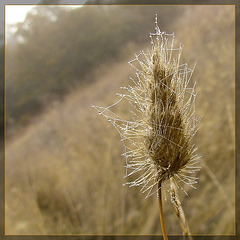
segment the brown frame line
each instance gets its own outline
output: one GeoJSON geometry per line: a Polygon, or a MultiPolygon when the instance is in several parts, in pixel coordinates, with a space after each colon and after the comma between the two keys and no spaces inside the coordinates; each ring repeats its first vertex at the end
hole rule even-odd
{"type": "MultiPolygon", "coordinates": [[[[240,63],[240,4],[239,0],[210,0],[206,2],[205,0],[146,0],[140,5],[235,5],[235,83],[235,159],[235,214],[235,235],[193,235],[194,240],[207,239],[232,240],[240,239],[240,209],[239,205],[240,201],[240,182],[239,178],[240,172],[240,154],[239,156],[240,146],[239,136],[240,130],[240,75],[239,71],[240,63]]],[[[84,239],[88,240],[97,239],[128,239],[132,240],[159,239],[160,235],[81,235],[9,235],[5,235],[5,133],[5,123],[1,128],[0,153],[0,240],[5,239],[11,240],[50,239],[70,239],[68,240],[77,239],[81,240],[84,239]]],[[[39,5],[33,0],[23,1],[25,0],[4,0],[4,3],[0,3],[0,12],[4,12],[5,5],[39,5]]],[[[0,115],[5,122],[5,85],[1,92],[0,104],[4,107],[0,115]]],[[[0,61],[1,66],[4,70],[4,78],[0,80],[5,84],[5,49],[4,54],[0,53],[1,63],[0,61]]],[[[75,1],[71,4],[71,0],[63,0],[65,3],[58,4],[54,3],[49,0],[49,3],[43,5],[78,5],[75,1]]],[[[178,235],[169,235],[169,240],[173,240],[182,239],[182,236],[178,235]]],[[[129,0],[129,3],[124,5],[139,5],[138,0],[129,0]]],[[[1,19],[0,26],[4,33],[5,38],[5,21],[1,19]]],[[[112,3],[104,4],[104,0],[102,0],[100,5],[110,5],[112,3]]],[[[121,0],[119,0],[113,5],[121,5],[121,0]]],[[[4,18],[4,13],[0,16],[4,18]]],[[[92,5],[91,3],[86,5],[92,5]]]]}

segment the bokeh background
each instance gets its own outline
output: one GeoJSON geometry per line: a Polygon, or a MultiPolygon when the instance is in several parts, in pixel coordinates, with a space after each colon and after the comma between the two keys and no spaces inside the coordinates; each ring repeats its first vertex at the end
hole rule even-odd
{"type": "MultiPolygon", "coordinates": [[[[234,153],[235,125],[234,121],[235,55],[235,7],[230,5],[213,6],[209,5],[185,6],[153,6],[87,5],[80,8],[71,9],[63,6],[41,6],[34,7],[23,22],[10,26],[13,30],[7,32],[6,58],[6,234],[161,234],[158,206],[156,196],[145,199],[138,188],[130,188],[121,186],[128,180],[123,179],[125,160],[121,155],[124,150],[117,132],[109,122],[97,114],[91,105],[108,106],[117,100],[116,92],[121,92],[120,87],[130,84],[129,76],[135,77],[134,69],[128,64],[140,50],[150,48],[149,32],[154,32],[155,14],[158,14],[158,23],[161,30],[175,34],[177,47],[181,42],[183,46],[182,63],[187,62],[191,68],[196,64],[192,80],[197,82],[197,91],[196,114],[203,117],[195,140],[201,159],[201,169],[196,190],[187,188],[188,196],[180,192],[181,200],[192,234],[234,234],[235,212],[235,178],[234,153]]],[[[164,203],[164,210],[167,232],[171,234],[181,234],[181,229],[169,198],[164,203]]],[[[130,109],[127,105],[116,107],[118,113],[127,116],[130,109]]]]}

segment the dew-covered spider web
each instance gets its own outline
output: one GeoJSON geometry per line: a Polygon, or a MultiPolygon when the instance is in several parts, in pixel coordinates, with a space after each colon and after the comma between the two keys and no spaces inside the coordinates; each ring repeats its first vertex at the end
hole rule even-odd
{"type": "Polygon", "coordinates": [[[193,71],[186,63],[180,63],[180,59],[182,51],[182,46],[174,47],[174,33],[169,34],[161,31],[158,25],[156,16],[155,27],[155,33],[150,33],[151,48],[145,52],[141,50],[129,63],[136,71],[136,77],[130,77],[131,81],[131,85],[121,88],[122,92],[117,94],[119,98],[117,102],[107,107],[92,106],[97,110],[99,114],[107,118],[109,122],[113,125],[120,135],[124,148],[124,153],[122,154],[126,160],[126,173],[125,178],[129,179],[135,173],[137,177],[133,180],[125,183],[131,187],[138,186],[141,188],[141,192],[146,194],[146,198],[154,194],[158,191],[158,183],[161,179],[163,188],[172,195],[171,190],[171,185],[175,183],[176,188],[182,190],[186,193],[184,189],[185,184],[193,188],[197,181],[196,172],[200,170],[198,164],[199,160],[199,156],[195,153],[196,149],[194,144],[189,144],[197,131],[200,119],[195,117],[195,104],[196,96],[195,87],[196,83],[191,82],[193,71]],[[129,119],[125,119],[118,114],[114,112],[113,108],[122,101],[127,101],[131,106],[132,110],[129,114],[129,119]],[[172,170],[174,164],[177,165],[176,160],[161,160],[161,156],[165,154],[172,156],[168,151],[173,151],[173,156],[180,156],[182,153],[182,159],[187,158],[186,163],[184,162],[179,166],[179,170],[172,170]],[[165,74],[158,83],[154,79],[154,70],[157,60],[160,64],[165,74]],[[181,120],[181,124],[177,125],[177,120],[170,120],[178,115],[181,120]],[[161,153],[155,161],[156,150],[161,153]],[[157,94],[164,97],[166,95],[165,99],[158,98],[157,94]],[[151,136],[151,140],[149,145],[149,136],[151,136]],[[173,137],[178,134],[181,137],[173,137]]]}

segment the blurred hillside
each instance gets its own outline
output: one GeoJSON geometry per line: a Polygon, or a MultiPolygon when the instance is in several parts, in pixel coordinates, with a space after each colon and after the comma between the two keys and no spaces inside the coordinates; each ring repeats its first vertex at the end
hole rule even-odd
{"type": "Polygon", "coordinates": [[[170,10],[166,7],[154,9],[150,7],[140,8],[142,7],[112,6],[87,6],[80,8],[72,9],[56,6],[37,6],[28,15],[25,21],[16,25],[17,31],[7,36],[8,42],[6,49],[6,98],[7,108],[6,117],[8,136],[14,133],[17,128],[21,128],[29,124],[32,119],[53,101],[61,101],[67,93],[79,86],[88,85],[93,81],[91,74],[94,69],[103,63],[119,59],[123,48],[128,42],[143,43],[148,39],[148,34],[142,34],[142,32],[148,33],[153,27],[152,23],[156,9],[159,13],[159,20],[164,24],[173,22],[181,13],[174,8],[170,10]],[[174,17],[169,19],[169,10],[174,17]]]}
{"type": "MultiPolygon", "coordinates": [[[[47,100],[50,93],[54,92],[50,99],[63,92],[56,88],[65,85],[70,94],[63,93],[62,101],[55,101],[19,134],[15,134],[14,138],[7,138],[6,147],[6,234],[161,234],[158,206],[156,196],[147,199],[140,193],[138,188],[130,188],[121,186],[128,180],[123,178],[125,172],[124,165],[125,161],[121,155],[123,148],[118,135],[114,128],[91,107],[92,105],[107,106],[113,103],[118,99],[115,93],[121,91],[119,87],[130,84],[128,75],[135,76],[134,70],[127,63],[141,50],[150,47],[149,32],[153,32],[155,13],[159,16],[159,25],[162,31],[175,32],[177,46],[180,42],[184,45],[182,63],[187,62],[191,68],[196,63],[193,80],[197,82],[198,95],[196,108],[197,114],[202,116],[202,121],[195,140],[202,158],[202,165],[196,190],[186,188],[188,195],[179,193],[192,234],[234,234],[234,6],[211,6],[145,7],[117,6],[95,7],[91,6],[73,10],[71,17],[67,11],[48,8],[50,12],[46,25],[54,29],[51,12],[71,18],[85,11],[87,22],[77,21],[78,28],[70,21],[66,23],[62,20],[58,27],[62,32],[42,36],[36,33],[45,27],[33,27],[34,33],[24,30],[24,24],[19,29],[32,38],[38,46],[47,46],[38,52],[37,46],[29,44],[36,54],[36,60],[33,61],[24,41],[20,40],[15,46],[25,46],[17,51],[29,58],[16,58],[23,55],[10,55],[18,47],[9,50],[7,65],[9,83],[7,93],[8,126],[18,119],[14,109],[19,109],[20,115],[33,115],[30,105],[20,110],[20,103],[26,104],[29,99],[36,99],[45,106],[40,100],[43,95],[47,100]],[[92,37],[90,28],[107,19],[111,20],[115,30],[118,23],[125,22],[122,28],[129,28],[123,37],[120,45],[120,36],[107,27],[98,32],[97,39],[88,40],[77,55],[79,45],[71,41],[62,49],[59,45],[57,51],[49,53],[56,44],[62,44],[62,38],[70,37],[69,29],[74,28],[74,34],[81,36],[83,32],[90,30],[85,36],[92,37]],[[57,56],[65,54],[61,61],[71,62],[75,70],[66,70],[64,62],[57,67],[58,71],[54,72],[43,64],[52,63],[55,58],[53,53],[57,56]],[[11,78],[11,64],[15,61],[24,63],[25,70],[16,69],[22,78],[11,78]],[[101,40],[110,46],[109,55],[104,55],[107,50],[96,48],[101,40]],[[27,71],[29,65],[31,70],[34,61],[38,63],[32,76],[27,71]],[[141,26],[144,14],[149,21],[144,28],[141,26]],[[111,32],[106,39],[99,33],[106,30],[111,32]],[[118,59],[112,60],[115,55],[115,47],[124,53],[117,52],[118,59]],[[92,63],[81,66],[80,58],[92,63]],[[56,36],[59,41],[51,42],[46,41],[56,36]],[[99,60],[98,56],[103,54],[106,59],[99,60]],[[20,94],[17,99],[12,89],[20,94]],[[181,13],[175,22],[176,13],[181,13]],[[33,92],[28,96],[28,88],[33,92]],[[41,56],[45,50],[45,58],[41,56]],[[89,12],[96,11],[92,16],[89,12]],[[49,76],[48,81],[44,78],[49,76]],[[125,25],[131,22],[130,26],[125,25]]],[[[171,234],[181,234],[178,220],[168,197],[164,204],[167,232],[171,234]]],[[[127,118],[130,109],[128,104],[116,106],[116,112],[127,118]]],[[[37,14],[29,15],[29,19],[39,17],[40,8],[37,14]]]]}

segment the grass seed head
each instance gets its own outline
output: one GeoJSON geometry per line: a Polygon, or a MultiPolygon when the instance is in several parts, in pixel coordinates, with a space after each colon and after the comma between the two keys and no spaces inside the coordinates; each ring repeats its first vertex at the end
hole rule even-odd
{"type": "Polygon", "coordinates": [[[198,129],[199,119],[195,119],[195,102],[196,94],[194,89],[195,83],[191,88],[189,84],[193,71],[187,64],[180,64],[180,60],[182,49],[181,45],[177,48],[174,47],[174,34],[169,34],[160,31],[156,20],[155,33],[150,33],[151,43],[151,49],[146,52],[142,51],[133,60],[128,63],[136,69],[136,79],[131,78],[132,82],[132,86],[125,87],[126,94],[119,94],[120,100],[116,103],[106,108],[102,107],[95,107],[101,115],[105,116],[114,126],[120,134],[125,147],[126,169],[126,177],[138,172],[140,173],[136,179],[127,183],[131,186],[141,186],[141,192],[147,192],[147,197],[151,195],[157,191],[158,182],[160,181],[162,185],[172,182],[176,184],[177,188],[183,189],[182,183],[186,184],[192,187],[197,182],[197,178],[190,175],[199,170],[198,164],[198,156],[194,153],[196,149],[192,143],[192,139],[198,129]],[[133,109],[131,120],[125,120],[113,112],[111,108],[120,102],[125,99],[130,103],[133,109]]]}

